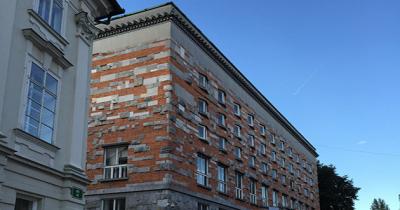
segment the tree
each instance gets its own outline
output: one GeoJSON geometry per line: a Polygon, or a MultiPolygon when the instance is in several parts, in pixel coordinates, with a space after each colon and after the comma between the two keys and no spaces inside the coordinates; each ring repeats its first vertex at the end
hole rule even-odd
{"type": "Polygon", "coordinates": [[[371,210],[390,210],[388,206],[383,199],[377,198],[379,199],[374,199],[372,204],[371,206],[371,210]]]}
{"type": "Polygon", "coordinates": [[[326,210],[354,210],[354,201],[358,198],[357,194],[360,188],[353,186],[353,181],[346,176],[339,176],[336,171],[336,168],[332,165],[325,165],[318,162],[318,175],[319,187],[320,205],[321,209],[326,210]]]}

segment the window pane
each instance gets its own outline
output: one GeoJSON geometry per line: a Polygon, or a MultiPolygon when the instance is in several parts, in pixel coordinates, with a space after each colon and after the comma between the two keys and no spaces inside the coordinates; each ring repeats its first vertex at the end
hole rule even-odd
{"type": "Polygon", "coordinates": [[[48,90],[54,94],[57,94],[57,86],[58,82],[54,77],[49,74],[47,74],[46,79],[46,83],[45,85],[47,90],[48,90]]]}
{"type": "Polygon", "coordinates": [[[30,76],[31,80],[35,81],[36,82],[41,85],[43,85],[44,79],[44,70],[42,70],[39,66],[34,63],[32,63],[31,74],[30,76]]]}
{"type": "Polygon", "coordinates": [[[116,165],[116,148],[109,148],[111,149],[107,149],[106,152],[106,166],[111,166],[116,165]]]}
{"type": "Polygon", "coordinates": [[[30,117],[26,116],[25,121],[25,131],[31,134],[31,135],[38,136],[39,130],[39,122],[30,117]]]}
{"type": "Polygon", "coordinates": [[[113,207],[114,200],[110,199],[108,200],[104,200],[103,203],[104,201],[103,205],[103,209],[106,210],[114,210],[113,207]]]}
{"type": "Polygon", "coordinates": [[[118,159],[119,164],[126,164],[127,162],[127,151],[128,153],[127,147],[123,147],[119,148],[119,159],[118,157],[119,161],[118,159]]]}
{"type": "Polygon", "coordinates": [[[40,112],[41,106],[37,103],[29,99],[28,100],[27,108],[26,110],[26,114],[31,117],[37,121],[41,120],[40,119],[40,112]]]}
{"type": "Polygon", "coordinates": [[[53,142],[52,141],[53,130],[49,127],[43,124],[41,124],[40,131],[40,135],[39,137],[43,140],[49,143],[53,142]]]}
{"type": "Polygon", "coordinates": [[[40,104],[42,104],[43,89],[39,86],[31,82],[29,86],[29,88],[28,97],[32,99],[36,102],[40,104]]]}
{"type": "Polygon", "coordinates": [[[55,0],[53,4],[52,14],[51,21],[51,26],[58,32],[62,31],[61,30],[62,14],[62,4],[56,0],[55,0]]]}
{"type": "Polygon", "coordinates": [[[116,209],[114,210],[125,210],[125,199],[117,199],[116,209]]]}
{"type": "Polygon", "coordinates": [[[42,110],[41,122],[47,126],[51,128],[55,127],[54,126],[54,113],[50,111],[45,108],[43,109],[42,110]]]}
{"type": "Polygon", "coordinates": [[[104,173],[105,179],[111,179],[111,168],[106,168],[104,169],[105,171],[104,173]]]}
{"type": "Polygon", "coordinates": [[[48,93],[46,91],[44,94],[44,105],[45,107],[53,112],[55,112],[56,100],[56,98],[48,93]]]}
{"type": "Polygon", "coordinates": [[[32,210],[33,202],[31,201],[19,198],[17,198],[16,201],[15,206],[15,210],[32,210]]]}

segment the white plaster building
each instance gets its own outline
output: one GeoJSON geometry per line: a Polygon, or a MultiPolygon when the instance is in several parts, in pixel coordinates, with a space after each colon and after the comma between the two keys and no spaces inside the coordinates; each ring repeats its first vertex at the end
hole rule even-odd
{"type": "Polygon", "coordinates": [[[86,188],[88,181],[84,173],[86,148],[89,74],[92,48],[92,41],[97,32],[97,28],[92,23],[125,12],[115,0],[2,0],[0,10],[0,22],[2,27],[0,35],[0,210],[31,210],[84,209],[85,200],[82,195],[86,188]]]}

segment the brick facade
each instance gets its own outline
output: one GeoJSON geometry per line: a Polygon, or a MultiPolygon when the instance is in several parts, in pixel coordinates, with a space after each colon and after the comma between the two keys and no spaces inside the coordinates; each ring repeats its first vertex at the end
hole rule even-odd
{"type": "Polygon", "coordinates": [[[209,48],[214,46],[197,40],[193,35],[203,36],[172,3],[114,20],[109,29],[104,29],[95,43],[91,84],[91,97],[87,159],[87,175],[92,182],[87,191],[88,209],[99,209],[107,202],[120,202],[111,199],[122,198],[124,209],[268,209],[319,209],[315,150],[266,99],[259,96],[259,92],[235,69],[234,73],[228,71],[226,66],[234,68],[227,60],[225,64],[220,59],[226,59],[218,50],[213,52],[209,48]],[[267,199],[263,199],[262,189],[267,189],[267,199]],[[238,188],[238,174],[242,177],[238,188]],[[242,153],[238,158],[238,147],[242,153]],[[240,112],[233,107],[240,106],[240,112]],[[278,196],[275,202],[274,191],[278,196]],[[125,26],[126,30],[117,31],[125,26]]]}

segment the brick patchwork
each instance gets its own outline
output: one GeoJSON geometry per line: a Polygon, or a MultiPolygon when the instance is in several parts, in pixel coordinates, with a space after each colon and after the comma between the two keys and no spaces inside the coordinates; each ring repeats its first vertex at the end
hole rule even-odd
{"type": "Polygon", "coordinates": [[[194,57],[174,40],[164,40],[151,43],[144,43],[139,46],[128,47],[117,52],[105,52],[94,55],[91,83],[90,112],[87,159],[87,175],[92,182],[88,189],[90,191],[115,188],[128,188],[138,184],[167,182],[181,186],[193,192],[217,199],[226,200],[237,206],[247,209],[258,209],[262,208],[261,193],[261,185],[268,186],[268,205],[273,205],[273,190],[277,191],[280,204],[283,194],[287,196],[288,207],[292,198],[308,209],[319,209],[316,165],[306,161],[306,157],[298,151],[271,126],[269,122],[263,121],[251,107],[235,95],[235,90],[225,89],[223,83],[209,71],[197,63],[194,57]],[[122,179],[104,180],[105,148],[117,145],[127,145],[127,177],[122,179]],[[203,186],[196,183],[197,159],[199,155],[208,160],[207,184],[203,186]],[[218,192],[217,168],[218,164],[226,167],[226,176],[227,192],[218,192]],[[235,175],[238,171],[243,175],[243,199],[237,199],[235,193],[235,175]],[[249,187],[251,179],[255,179],[256,191],[256,204],[251,204],[249,187]],[[198,125],[206,126],[207,136],[205,140],[198,138],[198,125]],[[199,113],[198,100],[203,100],[207,103],[208,113],[199,113]],[[199,74],[207,77],[209,86],[203,88],[199,83],[199,74]],[[218,101],[218,91],[223,91],[226,95],[224,105],[218,101]],[[218,125],[218,114],[226,115],[225,126],[218,125]],[[234,136],[234,128],[237,124],[241,127],[241,138],[234,136]],[[233,104],[239,104],[241,108],[240,116],[234,115],[233,104]],[[222,136],[227,140],[225,150],[220,149],[219,140],[222,136]],[[236,146],[242,149],[242,154],[240,160],[234,155],[236,146]],[[254,116],[254,126],[248,126],[247,118],[249,114],[254,116]],[[249,166],[250,157],[255,157],[255,166],[249,166]],[[265,135],[261,135],[260,125],[264,125],[266,129],[265,135]],[[248,141],[248,135],[254,136],[254,146],[248,141]],[[261,154],[261,144],[266,145],[266,154],[261,154]],[[267,165],[267,171],[262,170],[263,164],[267,165]],[[280,143],[284,141],[284,148],[280,149],[280,143]],[[277,158],[271,157],[274,150],[277,158]],[[284,184],[282,176],[286,179],[284,184]],[[284,165],[281,159],[285,159],[284,165]],[[275,171],[277,176],[273,178],[275,171]]]}

